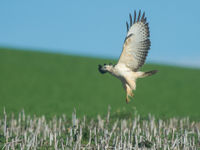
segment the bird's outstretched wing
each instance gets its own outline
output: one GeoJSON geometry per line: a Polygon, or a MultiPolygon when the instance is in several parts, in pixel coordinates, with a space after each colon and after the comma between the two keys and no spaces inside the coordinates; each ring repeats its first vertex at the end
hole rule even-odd
{"type": "Polygon", "coordinates": [[[136,13],[136,11],[134,11],[134,20],[132,20],[132,17],[130,13],[130,24],[127,23],[129,22],[126,22],[127,26],[127,35],[124,42],[123,49],[123,50],[119,59],[118,64],[124,64],[129,68],[134,71],[137,71],[145,62],[146,57],[150,48],[150,42],[149,35],[150,37],[148,23],[147,24],[145,14],[144,12],[141,16],[141,12],[140,10],[137,18],[136,13]]]}

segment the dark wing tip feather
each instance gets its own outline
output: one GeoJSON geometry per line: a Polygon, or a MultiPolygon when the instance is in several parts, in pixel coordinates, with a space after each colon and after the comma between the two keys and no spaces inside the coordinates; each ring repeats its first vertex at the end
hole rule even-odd
{"type": "Polygon", "coordinates": [[[140,20],[141,12],[141,10],[139,10],[138,19],[137,17],[137,22],[141,21],[140,20]]]}
{"type": "Polygon", "coordinates": [[[145,22],[146,18],[145,17],[145,13],[144,11],[141,19],[142,22],[145,22]]]}
{"type": "Polygon", "coordinates": [[[146,22],[146,16],[143,21],[145,24],[146,22]]]}
{"type": "Polygon", "coordinates": [[[130,22],[130,26],[132,26],[132,18],[131,14],[129,14],[130,22]]]}
{"type": "Polygon", "coordinates": [[[126,23],[127,29],[127,33],[129,30],[129,25],[127,21],[126,23]]]}
{"type": "Polygon", "coordinates": [[[137,22],[136,21],[136,11],[134,11],[134,22],[133,23],[137,22]]]}

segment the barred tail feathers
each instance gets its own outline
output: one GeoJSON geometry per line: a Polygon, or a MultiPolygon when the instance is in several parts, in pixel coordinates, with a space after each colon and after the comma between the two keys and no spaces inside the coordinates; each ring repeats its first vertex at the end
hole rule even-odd
{"type": "Polygon", "coordinates": [[[150,70],[152,71],[144,72],[138,72],[138,78],[142,78],[156,74],[158,71],[159,70],[150,70]]]}

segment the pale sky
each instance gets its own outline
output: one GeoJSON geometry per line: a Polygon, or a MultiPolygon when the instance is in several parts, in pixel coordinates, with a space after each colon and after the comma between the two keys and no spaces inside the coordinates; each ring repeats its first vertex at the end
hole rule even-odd
{"type": "Polygon", "coordinates": [[[132,0],[120,1],[112,0],[90,1],[86,0],[82,1],[58,0],[2,0],[0,3],[0,46],[6,47],[23,48],[27,49],[80,55],[110,58],[118,58],[121,52],[123,43],[126,33],[126,26],[125,22],[129,19],[129,13],[133,14],[134,10],[140,10],[145,11],[150,27],[150,37],[152,44],[151,49],[148,56],[147,61],[157,63],[165,63],[179,65],[193,66],[200,67],[200,37],[199,39],[200,31],[200,1],[169,0],[165,1],[145,0],[132,0]]]}

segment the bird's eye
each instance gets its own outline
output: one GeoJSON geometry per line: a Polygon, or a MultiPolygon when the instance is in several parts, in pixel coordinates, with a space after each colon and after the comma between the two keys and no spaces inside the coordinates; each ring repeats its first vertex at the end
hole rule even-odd
{"type": "Polygon", "coordinates": [[[106,65],[105,63],[104,66],[106,65]]]}

